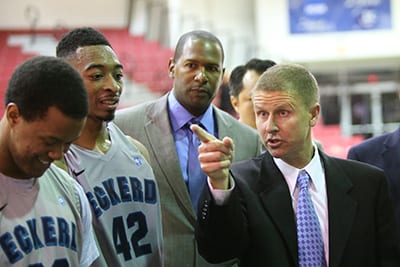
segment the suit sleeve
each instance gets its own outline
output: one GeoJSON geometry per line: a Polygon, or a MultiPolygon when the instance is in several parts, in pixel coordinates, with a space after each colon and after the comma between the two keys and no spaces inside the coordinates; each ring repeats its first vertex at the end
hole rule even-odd
{"type": "Polygon", "coordinates": [[[385,179],[382,177],[379,189],[378,201],[376,210],[377,234],[377,245],[378,253],[379,257],[377,266],[400,266],[400,250],[399,229],[397,229],[393,214],[394,209],[388,193],[388,186],[385,179]]]}
{"type": "Polygon", "coordinates": [[[348,152],[347,157],[349,159],[355,160],[359,160],[358,156],[357,155],[355,147],[351,147],[348,152]]]}
{"type": "Polygon", "coordinates": [[[237,186],[233,189],[232,193],[226,203],[220,206],[216,204],[211,195],[208,186],[206,186],[200,199],[199,204],[198,219],[195,233],[199,248],[199,252],[205,259],[211,263],[217,263],[227,261],[233,259],[240,259],[246,248],[248,243],[248,239],[247,226],[245,212],[245,207],[240,197],[240,192],[237,186]]]}

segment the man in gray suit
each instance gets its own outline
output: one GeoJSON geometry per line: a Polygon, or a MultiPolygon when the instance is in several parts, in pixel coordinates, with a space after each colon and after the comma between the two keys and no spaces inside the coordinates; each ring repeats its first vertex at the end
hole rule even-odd
{"type": "MultiPolygon", "coordinates": [[[[122,110],[117,112],[115,122],[125,133],[133,136],[145,145],[150,153],[151,163],[159,186],[163,220],[165,267],[186,266],[215,266],[206,262],[198,253],[197,246],[194,235],[194,230],[196,219],[197,198],[207,180],[201,169],[196,173],[204,176],[196,178],[197,185],[193,187],[190,183],[194,180],[189,173],[195,167],[189,167],[188,159],[190,155],[188,145],[192,137],[188,133],[188,125],[194,120],[210,133],[221,138],[228,136],[234,140],[235,144],[234,161],[246,160],[261,153],[262,144],[256,131],[238,121],[230,115],[211,104],[221,83],[224,72],[223,64],[224,56],[223,48],[219,39],[211,33],[204,31],[192,31],[181,36],[177,44],[174,56],[169,62],[169,76],[174,79],[173,89],[160,99],[122,110]]],[[[219,266],[231,266],[231,262],[219,266]]]]}

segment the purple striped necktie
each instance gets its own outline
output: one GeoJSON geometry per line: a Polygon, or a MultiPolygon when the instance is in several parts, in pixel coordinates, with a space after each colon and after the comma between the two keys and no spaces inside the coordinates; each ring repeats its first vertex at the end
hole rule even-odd
{"type": "Polygon", "coordinates": [[[303,169],[299,174],[297,180],[297,185],[299,188],[299,192],[297,204],[296,215],[297,228],[298,250],[299,267],[326,267],[324,248],[320,225],[308,190],[310,178],[309,174],[303,169]]]}

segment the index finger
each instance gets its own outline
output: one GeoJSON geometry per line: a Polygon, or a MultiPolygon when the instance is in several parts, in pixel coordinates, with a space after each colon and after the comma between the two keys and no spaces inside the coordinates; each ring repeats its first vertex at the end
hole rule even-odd
{"type": "Polygon", "coordinates": [[[196,124],[192,124],[190,127],[190,129],[194,132],[201,142],[206,143],[210,141],[212,141],[218,139],[214,136],[205,131],[203,128],[196,124]]]}

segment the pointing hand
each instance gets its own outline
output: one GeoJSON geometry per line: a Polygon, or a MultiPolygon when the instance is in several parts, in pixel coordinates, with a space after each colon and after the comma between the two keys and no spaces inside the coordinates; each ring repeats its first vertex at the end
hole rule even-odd
{"type": "Polygon", "coordinates": [[[233,160],[234,148],[233,140],[228,137],[224,137],[221,141],[214,136],[208,133],[202,128],[195,124],[189,126],[202,143],[199,147],[199,160],[202,171],[207,174],[214,189],[228,189],[229,179],[229,168],[233,160]]]}

